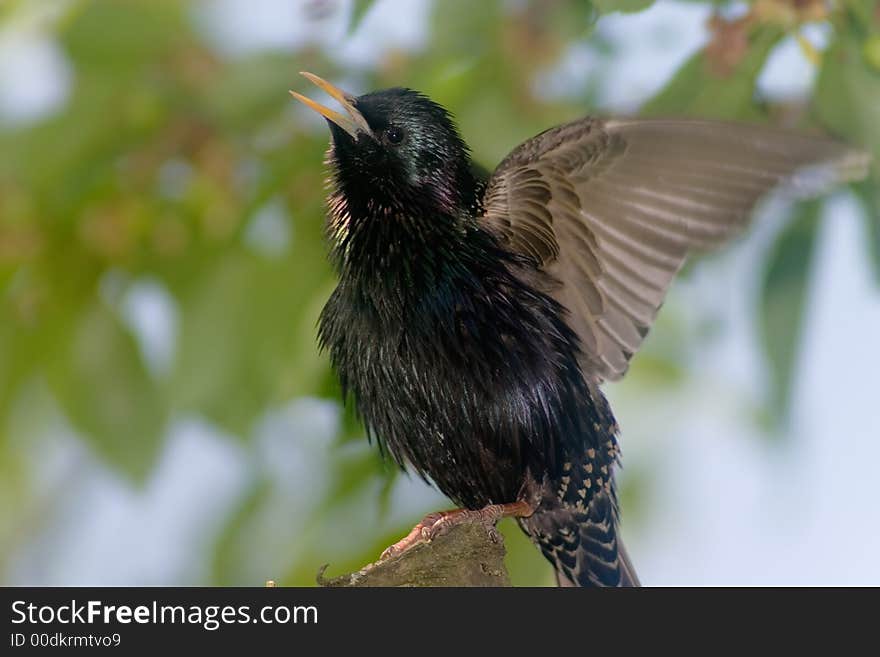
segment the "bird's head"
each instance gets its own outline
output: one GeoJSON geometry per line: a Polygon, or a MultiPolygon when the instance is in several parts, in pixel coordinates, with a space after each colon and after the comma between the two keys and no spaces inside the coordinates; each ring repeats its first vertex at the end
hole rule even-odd
{"type": "Polygon", "coordinates": [[[290,94],[325,117],[331,129],[332,144],[328,155],[336,196],[331,202],[333,213],[349,215],[338,217],[334,231],[349,229],[351,220],[372,222],[409,220],[417,215],[434,218],[446,216],[452,222],[473,204],[474,185],[468,151],[447,110],[418,92],[402,88],[395,88],[354,96],[350,95],[315,75],[303,73],[305,77],[338,101],[345,113],[338,112],[295,92],[290,94]]]}

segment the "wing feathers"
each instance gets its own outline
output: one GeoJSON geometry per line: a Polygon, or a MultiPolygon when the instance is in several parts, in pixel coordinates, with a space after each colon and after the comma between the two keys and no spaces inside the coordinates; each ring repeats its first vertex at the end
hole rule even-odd
{"type": "Polygon", "coordinates": [[[763,127],[701,120],[614,120],[605,122],[589,118],[542,133],[514,150],[495,171],[486,190],[484,222],[513,250],[533,258],[537,267],[558,281],[553,295],[570,311],[570,323],[581,339],[585,363],[597,377],[614,379],[622,376],[647,332],[671,282],[690,250],[712,248],[737,235],[747,224],[755,204],[770,191],[781,186],[799,195],[816,193],[835,183],[864,177],[869,163],[868,155],[837,142],[763,127]]]}

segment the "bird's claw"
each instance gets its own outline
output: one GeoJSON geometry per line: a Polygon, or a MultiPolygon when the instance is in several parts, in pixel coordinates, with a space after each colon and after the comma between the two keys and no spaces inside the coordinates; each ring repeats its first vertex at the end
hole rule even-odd
{"type": "Polygon", "coordinates": [[[428,543],[447,532],[454,526],[466,523],[481,523],[485,528],[489,538],[493,543],[501,542],[501,537],[497,529],[496,524],[499,519],[507,515],[527,515],[522,513],[521,502],[510,505],[491,505],[479,510],[458,509],[428,514],[410,532],[407,536],[385,549],[380,557],[380,561],[395,557],[407,551],[419,543],[428,543]],[[508,509],[516,509],[513,513],[508,509]]]}
{"type": "Polygon", "coordinates": [[[432,533],[432,528],[444,517],[444,512],[435,512],[427,515],[411,530],[407,536],[385,549],[380,556],[381,561],[400,555],[420,542],[428,542],[438,534],[432,533]]]}

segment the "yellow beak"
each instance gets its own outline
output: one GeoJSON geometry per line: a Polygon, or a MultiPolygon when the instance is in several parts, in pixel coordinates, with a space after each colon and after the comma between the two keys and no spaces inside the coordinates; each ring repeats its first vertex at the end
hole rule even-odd
{"type": "Polygon", "coordinates": [[[316,102],[305,96],[293,91],[289,91],[292,96],[320,114],[344,130],[356,141],[359,133],[373,134],[364,116],[354,107],[355,98],[316,75],[306,72],[301,72],[301,74],[333,98],[339,102],[349,116],[344,115],[316,102]]]}

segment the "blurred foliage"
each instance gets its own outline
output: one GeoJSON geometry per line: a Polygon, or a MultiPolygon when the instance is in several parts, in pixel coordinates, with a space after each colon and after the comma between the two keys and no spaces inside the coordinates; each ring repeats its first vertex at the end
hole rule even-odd
{"type": "Polygon", "coordinates": [[[771,404],[783,417],[788,410],[787,394],[791,387],[807,294],[808,276],[812,261],[821,209],[821,203],[814,201],[804,203],[775,242],[764,277],[760,313],[762,335],[773,378],[771,404]]]}
{"type": "MultiPolygon", "coordinates": [[[[535,94],[535,82],[573,43],[589,39],[602,13],[639,11],[653,4],[648,0],[485,2],[447,0],[435,4],[425,47],[386,55],[376,69],[342,68],[331,54],[317,46],[233,56],[218,52],[193,24],[194,5],[168,0],[61,2],[41,28],[56,38],[74,73],[70,94],[59,111],[37,123],[0,128],[0,500],[0,562],[23,536],[27,489],[20,446],[27,436],[12,436],[12,416],[62,413],[70,427],[107,465],[137,486],[151,475],[173,418],[197,414],[247,444],[265,412],[299,396],[339,398],[334,379],[314,343],[316,317],[334,282],[322,242],[322,156],[328,139],[322,126],[290,103],[286,89],[306,87],[295,72],[310,69],[332,79],[348,73],[364,89],[403,84],[425,91],[452,110],[479,161],[496,163],[513,145],[551,125],[585,114],[597,102],[593,91],[552,101],[535,94]],[[145,280],[158,284],[171,301],[177,322],[172,361],[168,368],[154,367],[125,309],[131,290],[145,280]],[[261,221],[274,231],[260,239],[261,221]]],[[[643,109],[648,114],[681,114],[792,123],[833,133],[880,154],[880,8],[869,0],[817,1],[757,0],[738,18],[713,17],[711,39],[643,109]],[[794,107],[772,105],[756,93],[756,81],[773,47],[808,22],[828,23],[832,29],[813,97],[794,107]]],[[[790,386],[819,204],[800,207],[767,256],[760,319],[775,388],[773,408],[784,409],[790,386]]],[[[326,556],[320,522],[342,509],[387,506],[395,472],[370,451],[346,452],[348,442],[363,435],[355,419],[344,415],[324,498],[305,527],[317,533],[306,550],[292,546],[285,583],[310,584],[326,556]]],[[[271,485],[257,476],[214,543],[210,582],[240,583],[242,561],[253,555],[242,541],[272,494],[271,485]]],[[[508,531],[514,583],[547,583],[548,569],[516,530],[508,531]]],[[[410,518],[337,555],[334,566],[354,568],[369,559],[417,518],[410,518]]],[[[868,212],[874,260],[880,281],[880,197],[875,179],[858,187],[868,212]]],[[[680,371],[655,350],[636,360],[632,375],[676,384],[680,371]]],[[[301,21],[338,11],[335,2],[305,2],[301,21]]],[[[350,10],[349,30],[358,30],[374,3],[357,0],[350,10]]],[[[10,23],[34,8],[32,3],[6,3],[0,20],[10,23]]]]}

